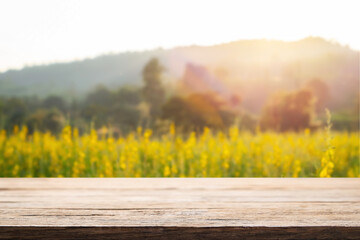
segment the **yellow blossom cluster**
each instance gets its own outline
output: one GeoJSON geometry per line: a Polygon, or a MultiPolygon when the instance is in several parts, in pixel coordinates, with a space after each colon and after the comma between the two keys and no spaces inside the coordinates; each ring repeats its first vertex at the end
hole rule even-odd
{"type": "Polygon", "coordinates": [[[200,135],[193,132],[189,134],[180,134],[176,132],[175,126],[171,125],[168,133],[161,136],[155,136],[150,129],[140,129],[124,137],[115,138],[110,135],[99,135],[94,129],[87,134],[80,135],[78,130],[67,125],[58,137],[48,133],[35,132],[30,135],[25,127],[15,127],[13,133],[8,133],[4,130],[0,130],[0,177],[356,177],[360,177],[359,142],[359,132],[332,132],[331,148],[324,131],[311,132],[307,130],[301,133],[247,132],[240,132],[238,128],[234,127],[225,132],[214,132],[207,128],[200,135]]]}

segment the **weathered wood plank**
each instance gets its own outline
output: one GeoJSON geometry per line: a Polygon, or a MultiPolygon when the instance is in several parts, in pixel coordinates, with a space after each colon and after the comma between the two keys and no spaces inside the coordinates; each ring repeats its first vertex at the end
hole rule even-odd
{"type": "Polygon", "coordinates": [[[244,178],[210,179],[145,179],[4,179],[0,180],[0,238],[15,238],[23,234],[21,238],[36,239],[48,238],[52,233],[62,240],[70,236],[74,238],[99,237],[106,239],[126,238],[133,236],[155,238],[165,235],[172,238],[187,239],[191,237],[205,238],[225,236],[235,238],[241,236],[251,239],[258,239],[264,236],[284,239],[329,238],[356,239],[360,234],[360,179],[355,178],[327,179],[280,179],[268,178],[248,179],[244,178]]]}

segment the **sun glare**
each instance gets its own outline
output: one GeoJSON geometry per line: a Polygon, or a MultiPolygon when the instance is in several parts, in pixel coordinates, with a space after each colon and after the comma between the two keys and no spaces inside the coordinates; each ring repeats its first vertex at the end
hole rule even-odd
{"type": "Polygon", "coordinates": [[[229,0],[221,1],[169,1],[161,0],[143,1],[139,0],[131,1],[114,1],[110,0],[100,1],[55,1],[37,0],[31,1],[13,0],[2,2],[0,10],[0,33],[1,39],[0,54],[0,70],[22,67],[27,64],[37,64],[86,58],[110,52],[146,50],[160,47],[165,48],[188,45],[210,45],[243,39],[276,39],[288,41],[301,39],[310,36],[319,36],[329,40],[333,40],[356,49],[360,49],[360,35],[354,33],[356,29],[356,23],[360,22],[357,10],[358,1],[233,1],[229,0]]]}

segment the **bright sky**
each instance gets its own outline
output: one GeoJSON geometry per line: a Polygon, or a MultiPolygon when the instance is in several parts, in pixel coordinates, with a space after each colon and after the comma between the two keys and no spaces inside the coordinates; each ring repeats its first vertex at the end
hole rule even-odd
{"type": "Polygon", "coordinates": [[[323,0],[266,0],[262,1],[254,0],[241,1],[237,0],[220,0],[216,1],[202,0],[85,0],[0,0],[0,71],[31,65],[86,58],[106,53],[133,50],[143,50],[161,47],[166,48],[182,45],[209,45],[243,39],[256,39],[261,38],[287,40],[297,40],[310,36],[318,36],[328,39],[335,40],[354,49],[360,50],[360,36],[359,32],[360,14],[360,1],[341,0],[337,1],[323,0]]]}

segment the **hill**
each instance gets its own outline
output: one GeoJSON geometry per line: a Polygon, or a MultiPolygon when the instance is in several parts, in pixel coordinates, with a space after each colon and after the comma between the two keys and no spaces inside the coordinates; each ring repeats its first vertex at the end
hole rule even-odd
{"type": "Polygon", "coordinates": [[[45,97],[49,95],[60,95],[69,98],[81,98],[98,84],[102,84],[113,88],[127,84],[141,85],[141,71],[146,62],[153,57],[157,57],[166,68],[165,81],[173,82],[181,78],[184,73],[185,66],[189,63],[202,65],[234,91],[242,96],[244,106],[254,112],[258,112],[266,98],[275,91],[283,89],[294,89],[302,86],[307,81],[315,77],[321,78],[329,85],[332,96],[332,105],[337,108],[342,108],[349,105],[358,95],[359,83],[359,52],[333,42],[318,38],[311,37],[302,40],[291,42],[272,40],[242,40],[214,46],[197,46],[179,47],[171,49],[158,49],[141,52],[130,52],[99,56],[95,58],[72,62],[28,67],[18,70],[10,70],[0,74],[0,96],[29,96],[36,95],[40,97],[45,97]]]}

